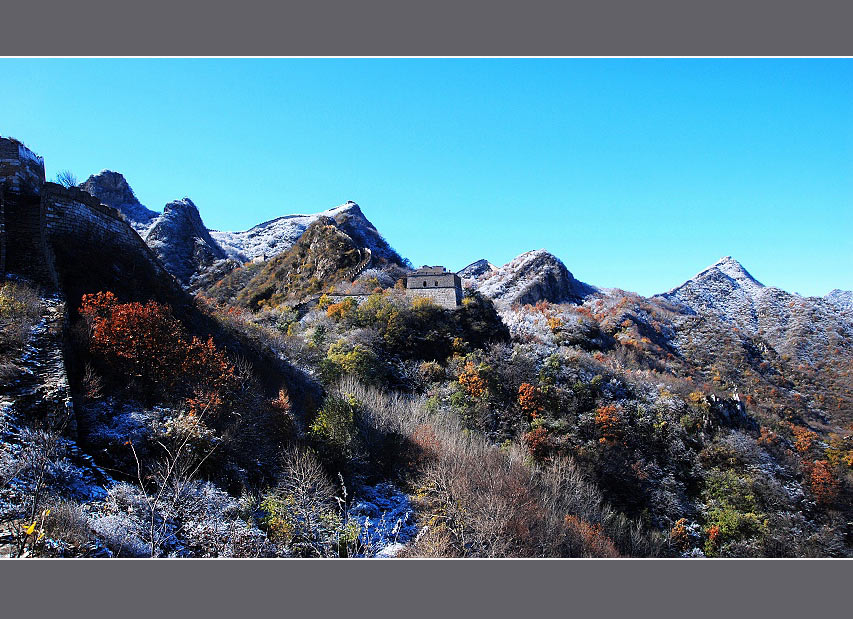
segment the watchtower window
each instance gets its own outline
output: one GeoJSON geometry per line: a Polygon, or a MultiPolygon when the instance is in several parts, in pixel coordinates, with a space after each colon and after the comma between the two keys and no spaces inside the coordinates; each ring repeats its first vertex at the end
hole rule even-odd
{"type": "Polygon", "coordinates": [[[427,287],[427,283],[425,280],[423,283],[423,287],[427,287]]]}
{"type": "Polygon", "coordinates": [[[435,281],[435,286],[438,286],[438,281],[435,281]]]}

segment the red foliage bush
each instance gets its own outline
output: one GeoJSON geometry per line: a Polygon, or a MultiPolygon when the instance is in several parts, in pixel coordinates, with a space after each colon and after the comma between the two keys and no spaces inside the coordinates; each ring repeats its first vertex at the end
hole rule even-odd
{"type": "Polygon", "coordinates": [[[804,427],[796,426],[792,424],[791,426],[794,437],[794,441],[797,451],[803,454],[809,451],[813,443],[818,437],[816,433],[804,427]]]}
{"type": "Polygon", "coordinates": [[[601,436],[599,442],[607,444],[613,444],[621,441],[623,437],[621,412],[619,407],[615,405],[605,405],[597,408],[596,412],[595,423],[601,436]]]}
{"type": "Polygon", "coordinates": [[[809,468],[809,480],[812,493],[819,504],[824,505],[831,505],[837,499],[840,487],[839,482],[834,473],[830,464],[827,460],[817,460],[809,468]]]}
{"type": "Polygon", "coordinates": [[[83,296],[80,313],[90,324],[90,351],[101,358],[113,373],[138,380],[146,390],[164,392],[175,390],[183,392],[191,413],[197,414],[220,406],[235,378],[235,369],[222,352],[217,349],[212,339],[202,340],[194,336],[190,338],[179,320],[175,318],[168,306],[152,301],[145,303],[119,303],[114,294],[108,291],[83,296]]]}
{"type": "Polygon", "coordinates": [[[674,547],[679,550],[684,551],[688,549],[690,545],[690,540],[688,530],[686,526],[687,522],[685,518],[680,518],[670,530],[670,539],[674,547]]]}
{"type": "Polygon", "coordinates": [[[479,399],[485,395],[487,391],[487,385],[486,381],[481,375],[474,363],[468,361],[458,379],[460,384],[465,388],[467,392],[471,397],[479,399]]]}
{"type": "Polygon", "coordinates": [[[420,424],[415,428],[410,437],[414,447],[414,452],[410,460],[410,465],[417,467],[438,457],[441,451],[441,444],[437,436],[433,427],[427,424],[420,424]]]}
{"type": "Polygon", "coordinates": [[[570,533],[579,538],[582,544],[584,556],[612,558],[618,557],[619,555],[612,540],[603,532],[601,525],[597,524],[592,524],[573,515],[566,515],[564,522],[570,533]]]}
{"type": "Polygon", "coordinates": [[[547,459],[549,453],[551,448],[551,442],[547,430],[543,427],[538,427],[524,435],[524,441],[531,455],[536,461],[541,462],[547,459]]]}

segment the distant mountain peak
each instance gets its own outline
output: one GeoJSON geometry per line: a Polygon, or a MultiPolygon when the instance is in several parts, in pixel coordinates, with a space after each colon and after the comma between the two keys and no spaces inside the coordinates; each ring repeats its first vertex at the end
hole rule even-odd
{"type": "Polygon", "coordinates": [[[763,287],[763,285],[750,274],[743,266],[740,262],[730,256],[725,256],[696,276],[699,277],[713,269],[717,269],[726,275],[739,282],[749,282],[752,284],[763,287]]]}
{"type": "Polygon", "coordinates": [[[217,261],[226,258],[226,253],[212,237],[203,223],[198,209],[191,199],[186,197],[179,200],[172,201],[165,205],[163,213],[156,221],[147,234],[146,242],[155,252],[170,272],[184,285],[189,283],[193,275],[217,261]]]}
{"type": "Polygon", "coordinates": [[[839,310],[848,314],[849,315],[853,315],[853,291],[848,290],[834,289],[823,298],[825,300],[833,305],[839,310]]]}
{"type": "Polygon", "coordinates": [[[696,288],[707,289],[708,293],[718,293],[722,295],[729,294],[736,289],[752,297],[766,287],[751,275],[740,262],[730,256],[726,256],[704,269],[688,280],[665,293],[657,295],[671,300],[683,300],[681,292],[696,288]]]}
{"type": "Polygon", "coordinates": [[[493,271],[497,271],[498,267],[491,263],[487,259],[483,258],[472,263],[457,272],[457,275],[464,279],[474,279],[486,273],[493,271]]]}
{"type": "Polygon", "coordinates": [[[247,230],[232,232],[211,230],[212,235],[229,254],[242,261],[257,259],[267,259],[292,247],[310,224],[324,217],[329,217],[335,220],[347,234],[353,237],[360,246],[370,248],[376,255],[398,263],[403,261],[396,253],[382,238],[375,227],[365,216],[357,202],[350,200],[345,203],[318,213],[285,215],[259,224],[247,230]]]}
{"type": "Polygon", "coordinates": [[[158,213],[149,209],[140,203],[130,185],[122,174],[105,168],[100,172],[89,177],[79,188],[98,198],[101,202],[118,210],[123,214],[133,228],[140,232],[148,229],[159,215],[158,213]]]}
{"type": "Polygon", "coordinates": [[[504,304],[533,304],[541,300],[557,303],[569,302],[580,303],[586,296],[595,293],[597,289],[575,279],[560,259],[544,249],[526,251],[499,268],[483,260],[473,263],[463,270],[477,275],[464,277],[471,279],[481,293],[504,304]]]}

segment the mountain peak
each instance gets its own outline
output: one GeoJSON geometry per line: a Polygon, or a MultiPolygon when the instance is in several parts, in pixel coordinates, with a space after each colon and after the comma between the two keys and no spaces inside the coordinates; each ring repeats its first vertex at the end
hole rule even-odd
{"type": "Polygon", "coordinates": [[[226,257],[226,253],[212,237],[203,223],[198,209],[191,199],[186,198],[175,200],[165,205],[163,214],[156,221],[147,234],[146,242],[158,256],[170,272],[184,285],[189,283],[193,275],[217,261],[226,257]]]}
{"type": "Polygon", "coordinates": [[[739,282],[749,282],[755,285],[764,286],[753,277],[743,266],[740,262],[730,256],[725,256],[719,260],[713,265],[698,275],[698,277],[712,269],[717,269],[726,275],[739,282]]]}
{"type": "Polygon", "coordinates": [[[310,224],[323,217],[330,217],[362,247],[370,248],[376,256],[400,264],[402,260],[380,235],[375,227],[365,216],[357,202],[350,201],[318,213],[285,215],[259,224],[245,231],[231,232],[211,230],[212,235],[229,254],[243,261],[259,258],[268,258],[291,248],[310,224]]]}
{"type": "Polygon", "coordinates": [[[757,332],[759,319],[757,309],[769,292],[776,290],[767,288],[753,277],[739,262],[730,256],[725,256],[679,286],[659,296],[698,314],[713,314],[728,322],[732,323],[749,332],[757,332]]]}
{"type": "Polygon", "coordinates": [[[764,288],[763,284],[754,278],[743,266],[740,262],[730,256],[725,256],[710,266],[701,271],[680,285],[659,296],[668,297],[689,286],[705,286],[709,283],[719,280],[726,280],[730,283],[726,286],[754,291],[764,288]]]}
{"type": "Polygon", "coordinates": [[[475,279],[486,273],[493,271],[497,271],[498,267],[489,262],[487,259],[483,258],[472,263],[457,272],[457,275],[464,279],[475,279]]]}
{"type": "Polygon", "coordinates": [[[199,212],[197,207],[190,198],[185,197],[179,200],[175,200],[170,202],[165,205],[163,214],[165,215],[171,212],[178,212],[185,213],[191,216],[195,215],[200,217],[199,212]]]}
{"type": "Polygon", "coordinates": [[[122,174],[105,168],[97,174],[92,175],[79,187],[83,190],[98,198],[101,202],[118,210],[124,215],[133,228],[139,231],[147,229],[159,215],[155,212],[149,209],[140,203],[130,185],[122,174]]]}
{"type": "MultiPolygon", "coordinates": [[[[476,286],[482,294],[507,305],[516,304],[531,304],[544,300],[555,303],[571,302],[580,303],[587,296],[596,292],[595,288],[575,279],[560,259],[543,248],[522,253],[498,269],[486,262],[489,268],[483,269],[474,279],[476,286]]],[[[481,261],[468,266],[464,271],[481,263],[481,261]]]]}

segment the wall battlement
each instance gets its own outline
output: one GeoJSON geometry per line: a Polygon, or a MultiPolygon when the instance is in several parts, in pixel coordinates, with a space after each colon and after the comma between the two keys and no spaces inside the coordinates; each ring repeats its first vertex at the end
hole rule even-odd
{"type": "Polygon", "coordinates": [[[38,193],[45,180],[44,160],[34,153],[21,142],[13,138],[5,138],[0,135],[0,192],[27,193],[38,193]]]}
{"type": "Polygon", "coordinates": [[[145,263],[146,269],[171,281],[173,278],[138,234],[126,221],[119,211],[104,204],[87,192],[75,187],[68,188],[53,182],[45,182],[43,160],[16,140],[0,137],[0,273],[13,272],[21,274],[50,287],[58,286],[57,266],[56,261],[57,252],[63,256],[84,254],[87,248],[93,251],[106,252],[120,260],[145,263]]]}
{"type": "Polygon", "coordinates": [[[449,272],[442,266],[424,266],[409,274],[406,280],[406,294],[411,297],[425,297],[444,307],[451,309],[458,307],[461,303],[462,296],[461,279],[455,273],[449,272]]]}

